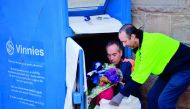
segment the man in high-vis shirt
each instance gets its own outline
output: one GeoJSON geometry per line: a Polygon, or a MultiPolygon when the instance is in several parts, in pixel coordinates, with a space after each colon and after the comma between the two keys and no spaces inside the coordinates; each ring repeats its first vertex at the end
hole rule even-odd
{"type": "Polygon", "coordinates": [[[158,78],[150,90],[148,94],[148,109],[176,109],[176,103],[179,97],[187,88],[190,84],[190,48],[178,41],[164,34],[160,33],[152,33],[144,32],[130,24],[126,24],[121,27],[118,37],[121,42],[122,42],[123,46],[126,46],[133,49],[136,54],[135,65],[134,70],[131,75],[132,80],[127,83],[126,89],[124,92],[120,91],[121,92],[114,96],[110,102],[111,105],[119,105],[124,95],[130,95],[134,88],[138,87],[145,83],[149,76],[153,74],[158,76],[158,78]]]}

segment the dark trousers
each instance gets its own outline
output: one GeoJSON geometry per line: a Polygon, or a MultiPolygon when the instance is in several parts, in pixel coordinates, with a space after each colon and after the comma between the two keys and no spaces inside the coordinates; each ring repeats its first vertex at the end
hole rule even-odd
{"type": "Polygon", "coordinates": [[[166,79],[166,78],[159,77],[151,89],[148,94],[148,109],[176,109],[176,104],[180,95],[185,91],[190,84],[190,71],[184,71],[182,72],[178,72],[172,75],[170,79],[166,79]]]}

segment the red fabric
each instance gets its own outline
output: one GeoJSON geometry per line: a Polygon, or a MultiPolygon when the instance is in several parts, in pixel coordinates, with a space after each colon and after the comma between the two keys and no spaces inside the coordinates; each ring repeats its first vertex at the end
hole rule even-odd
{"type": "Polygon", "coordinates": [[[91,104],[95,105],[99,105],[100,100],[104,98],[104,99],[111,100],[114,94],[113,88],[111,87],[102,92],[94,98],[92,99],[91,104]]]}

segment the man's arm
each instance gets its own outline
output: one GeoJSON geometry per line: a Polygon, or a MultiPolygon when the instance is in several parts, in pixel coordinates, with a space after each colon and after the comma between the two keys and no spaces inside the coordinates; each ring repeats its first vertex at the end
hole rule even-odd
{"type": "Polygon", "coordinates": [[[127,83],[131,78],[130,74],[131,76],[132,66],[130,62],[122,62],[120,68],[121,71],[123,75],[123,79],[122,82],[127,83]]]}

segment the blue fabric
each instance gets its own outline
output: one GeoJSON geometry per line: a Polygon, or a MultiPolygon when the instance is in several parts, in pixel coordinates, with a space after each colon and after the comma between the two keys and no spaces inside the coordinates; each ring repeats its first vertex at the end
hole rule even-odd
{"type": "Polygon", "coordinates": [[[179,97],[187,88],[190,84],[190,71],[181,71],[183,72],[178,72],[171,76],[171,78],[169,79],[161,77],[159,77],[157,81],[155,83],[150,91],[149,90],[148,97],[148,109],[176,109],[176,104],[179,97]]]}
{"type": "Polygon", "coordinates": [[[130,62],[122,62],[120,65],[120,69],[122,73],[123,77],[123,78],[122,82],[127,83],[131,78],[130,74],[131,76],[131,72],[132,66],[130,62]]]}
{"type": "Polygon", "coordinates": [[[126,96],[127,96],[127,97],[135,91],[140,91],[139,88],[139,87],[142,85],[138,83],[133,81],[134,80],[130,80],[129,82],[128,80],[128,84],[127,82],[121,90],[120,89],[120,93],[121,93],[126,96]]]}

